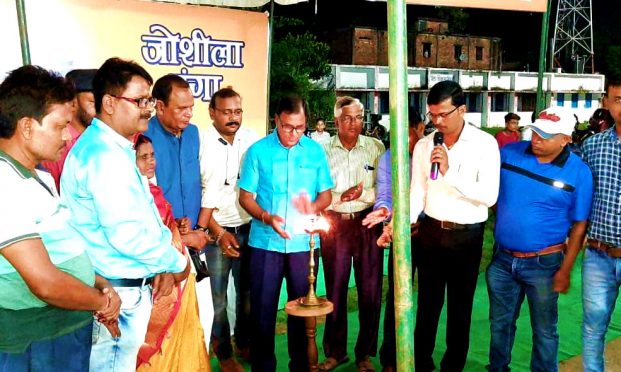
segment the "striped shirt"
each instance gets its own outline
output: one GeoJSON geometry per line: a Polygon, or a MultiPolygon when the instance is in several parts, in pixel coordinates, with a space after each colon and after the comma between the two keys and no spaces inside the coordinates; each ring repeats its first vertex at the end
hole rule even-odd
{"type": "Polygon", "coordinates": [[[332,205],[328,208],[340,213],[352,213],[359,212],[373,206],[376,198],[376,176],[380,158],[386,149],[378,139],[360,135],[356,144],[351,150],[347,150],[341,143],[340,138],[336,135],[323,145],[327,155],[330,168],[330,173],[335,186],[332,190],[332,205]],[[350,188],[355,186],[363,181],[363,192],[358,199],[346,202],[341,202],[341,195],[350,188]]]}
{"type": "Polygon", "coordinates": [[[594,194],[589,227],[587,234],[588,237],[616,246],[621,246],[621,142],[617,135],[614,127],[587,139],[582,146],[582,155],[583,159],[591,169],[593,176],[594,194]]]}
{"type": "MultiPolygon", "coordinates": [[[[52,264],[59,270],[69,274],[90,286],[95,283],[95,273],[78,234],[68,227],[69,212],[59,201],[52,177],[43,171],[32,172],[6,153],[0,151],[0,223],[0,252],[6,249],[29,249],[23,245],[19,247],[14,244],[27,240],[36,239],[41,240],[52,264]]],[[[20,274],[4,255],[0,254],[0,353],[23,353],[32,342],[49,339],[65,335],[92,322],[92,313],[88,311],[71,311],[49,305],[33,294],[20,274]]],[[[32,264],[29,270],[38,271],[37,265],[32,264]]]]}

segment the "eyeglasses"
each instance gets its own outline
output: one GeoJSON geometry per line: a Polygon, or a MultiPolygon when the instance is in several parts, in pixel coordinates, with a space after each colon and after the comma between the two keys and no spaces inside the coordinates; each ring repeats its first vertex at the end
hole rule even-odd
{"type": "Polygon", "coordinates": [[[214,107],[215,110],[221,113],[226,116],[230,116],[232,115],[236,116],[240,116],[243,114],[243,110],[241,109],[234,109],[236,110],[228,109],[223,110],[214,107]]]}
{"type": "Polygon", "coordinates": [[[364,117],[362,116],[364,115],[349,116],[351,115],[346,115],[338,119],[345,124],[349,124],[353,122],[359,123],[363,122],[364,117]]]}
{"type": "Polygon", "coordinates": [[[282,130],[286,133],[290,133],[295,132],[295,134],[301,134],[305,132],[306,128],[306,126],[303,126],[295,127],[291,125],[287,124],[281,124],[281,126],[282,130]]]}
{"type": "Polygon", "coordinates": [[[460,107],[455,107],[454,109],[448,112],[434,114],[430,112],[426,113],[426,115],[429,120],[433,120],[435,118],[440,118],[444,119],[446,118],[458,109],[460,107]]]}
{"type": "Polygon", "coordinates": [[[129,97],[110,95],[115,98],[124,100],[133,103],[139,108],[143,109],[149,107],[154,107],[156,103],[156,98],[152,97],[146,98],[129,98],[129,97]]]}

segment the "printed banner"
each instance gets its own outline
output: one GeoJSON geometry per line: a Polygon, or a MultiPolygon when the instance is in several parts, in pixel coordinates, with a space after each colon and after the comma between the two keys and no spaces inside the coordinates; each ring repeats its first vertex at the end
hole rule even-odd
{"type": "MultiPolygon", "coordinates": [[[[265,135],[267,118],[267,67],[268,19],[265,13],[201,6],[130,0],[58,0],[26,1],[26,13],[32,63],[63,73],[76,68],[97,68],[108,58],[113,56],[136,61],[148,70],[155,80],[168,73],[177,73],[189,82],[195,101],[193,123],[205,127],[211,123],[208,112],[209,97],[220,88],[230,86],[242,95],[244,113],[243,124],[265,135]]],[[[0,0],[0,30],[3,36],[0,46],[9,56],[0,65],[1,79],[9,71],[22,65],[14,0],[0,0]]]]}
{"type": "Polygon", "coordinates": [[[438,6],[463,7],[491,9],[521,11],[540,12],[545,12],[547,7],[548,0],[468,0],[406,0],[407,4],[438,6]]]}

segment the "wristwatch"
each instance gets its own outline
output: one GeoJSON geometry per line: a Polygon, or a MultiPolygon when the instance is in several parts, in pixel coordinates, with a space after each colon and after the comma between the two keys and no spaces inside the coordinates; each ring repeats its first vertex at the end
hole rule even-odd
{"type": "Polygon", "coordinates": [[[208,228],[200,225],[198,224],[196,224],[193,228],[193,230],[199,230],[204,232],[208,232],[208,228]]]}

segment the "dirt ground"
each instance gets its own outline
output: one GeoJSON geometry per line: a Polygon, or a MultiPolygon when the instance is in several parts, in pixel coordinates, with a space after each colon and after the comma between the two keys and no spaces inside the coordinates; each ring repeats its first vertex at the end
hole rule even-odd
{"type": "MultiPolygon", "coordinates": [[[[612,372],[621,371],[621,338],[617,338],[606,345],[605,360],[606,358],[606,372],[612,372]]],[[[577,372],[582,371],[582,359],[580,355],[560,363],[559,368],[559,372],[577,372]]]]}

